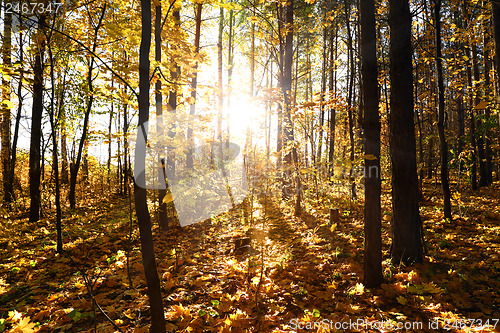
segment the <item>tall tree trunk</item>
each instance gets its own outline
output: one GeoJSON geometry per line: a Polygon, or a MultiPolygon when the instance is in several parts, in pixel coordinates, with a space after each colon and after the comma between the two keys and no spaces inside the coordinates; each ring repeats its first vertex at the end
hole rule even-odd
{"type": "Polygon", "coordinates": [[[436,39],[436,58],[438,97],[439,101],[438,106],[438,121],[437,125],[440,144],[441,166],[441,180],[443,193],[444,209],[444,217],[450,219],[452,218],[451,211],[450,190],[448,176],[448,149],[445,134],[444,114],[445,103],[442,60],[441,25],[440,17],[441,5],[441,0],[436,0],[434,10],[434,19],[436,39]]]}
{"type": "MultiPolygon", "coordinates": [[[[217,46],[218,53],[217,57],[218,61],[218,102],[217,125],[217,131],[216,138],[217,136],[217,141],[222,142],[222,125],[223,103],[223,42],[224,20],[224,10],[222,6],[220,6],[219,29],[218,41],[217,46]]],[[[253,71],[251,74],[251,80],[253,80],[253,71]]],[[[251,92],[253,93],[253,88],[251,88],[251,92]]],[[[253,86],[253,84],[250,85],[253,86]]]]}
{"type": "Polygon", "coordinates": [[[456,99],[457,105],[458,130],[457,147],[457,156],[459,159],[459,168],[460,170],[459,177],[462,172],[463,166],[463,162],[461,157],[461,153],[462,153],[464,149],[465,127],[465,109],[463,103],[463,95],[461,91],[456,99]]]}
{"type": "MultiPolygon", "coordinates": [[[[293,55],[293,11],[294,1],[290,0],[284,8],[285,20],[285,27],[287,30],[285,37],[283,69],[282,88],[284,96],[284,116],[283,131],[284,135],[283,140],[283,145],[286,150],[293,140],[293,126],[291,118],[292,98],[292,77],[293,55]]],[[[288,168],[291,164],[292,160],[292,153],[286,152],[284,160],[285,164],[288,168]]]]}
{"type": "MultiPolygon", "coordinates": [[[[123,176],[122,174],[123,186],[123,190],[122,192],[124,196],[128,196],[129,186],[129,175],[130,171],[129,154],[128,131],[129,126],[128,115],[128,103],[126,100],[123,106],[123,155],[122,168],[123,176]]],[[[125,92],[127,89],[125,86],[125,92]]]]}
{"type": "MultiPolygon", "coordinates": [[[[285,51],[283,39],[283,31],[284,13],[284,7],[276,1],[276,10],[278,25],[279,54],[278,61],[278,84],[281,89],[283,89],[284,61],[284,55],[285,51]]],[[[283,143],[284,143],[283,136],[283,107],[282,103],[278,103],[277,108],[277,161],[276,166],[277,170],[282,170],[282,165],[283,143]]]]}
{"type": "Polygon", "coordinates": [[[150,332],[159,333],[165,333],[166,331],[164,312],[161,294],[160,281],[157,271],[150,216],[147,203],[147,197],[145,173],[146,146],[148,129],[149,113],[149,76],[150,66],[149,53],[150,49],[152,24],[151,3],[149,0],[141,0],[141,19],[142,27],[139,60],[139,95],[138,102],[139,106],[137,142],[135,153],[135,181],[134,192],[136,212],[139,226],[143,263],[147,286],[147,292],[150,304],[151,318],[151,325],[150,332]]]}
{"type": "MultiPolygon", "coordinates": [[[[174,65],[174,70],[170,72],[171,79],[174,84],[169,92],[168,109],[169,113],[175,114],[177,107],[177,100],[178,80],[180,76],[181,68],[173,59],[174,65]]],[[[173,146],[168,146],[167,149],[166,170],[167,182],[167,193],[170,193],[169,185],[175,182],[176,172],[175,154],[173,146]]],[[[175,226],[179,222],[176,222],[175,206],[173,201],[166,204],[167,218],[167,227],[170,228],[175,226]]],[[[174,5],[172,14],[173,18],[175,31],[180,32],[180,27],[181,23],[180,16],[180,8],[174,5]]],[[[168,136],[171,141],[175,135],[175,123],[169,124],[169,129],[168,136]]],[[[173,52],[175,52],[177,46],[172,45],[173,52]]]]}
{"type": "Polygon", "coordinates": [[[69,178],[67,145],[66,119],[66,111],[63,105],[59,116],[59,120],[61,140],[61,181],[64,185],[69,183],[69,178]]]}
{"type": "MultiPolygon", "coordinates": [[[[78,173],[85,145],[87,140],[88,124],[93,103],[94,97],[93,79],[93,70],[95,62],[94,56],[90,55],[87,77],[87,83],[89,94],[84,117],[84,121],[82,131],[82,135],[80,140],[77,158],[73,166],[70,171],[70,187],[69,196],[70,208],[73,209],[76,207],[76,185],[78,173]]],[[[106,9],[106,4],[104,4],[97,24],[94,31],[92,51],[95,55],[97,44],[98,32],[102,24],[106,9]]]]}
{"type": "Polygon", "coordinates": [[[41,174],[40,165],[40,160],[41,126],[43,107],[43,58],[45,46],[45,41],[41,37],[42,33],[41,29],[45,29],[45,15],[41,15],[39,19],[39,32],[33,36],[40,37],[36,39],[36,46],[35,62],[33,71],[34,73],[33,94],[32,111],[31,132],[30,145],[29,170],[30,186],[30,197],[31,199],[29,221],[34,222],[38,221],[40,216],[40,206],[41,202],[40,193],[40,178],[41,174]]]}
{"type": "MultiPolygon", "coordinates": [[[[492,10],[492,17],[494,30],[495,52],[495,64],[497,76],[496,84],[497,86],[497,92],[500,92],[500,4],[493,1],[491,2],[492,10]]],[[[497,163],[498,163],[497,168],[497,180],[500,179],[500,158],[497,163]]],[[[500,148],[500,129],[498,132],[498,142],[500,148]]],[[[498,124],[500,127],[500,112],[498,118],[498,124]]],[[[500,102],[500,95],[496,96],[499,100],[496,102],[500,102]]],[[[500,156],[500,149],[499,147],[498,152],[500,156]]]]}
{"type": "MultiPolygon", "coordinates": [[[[114,113],[114,99],[112,99],[111,102],[111,106],[109,118],[108,131],[108,153],[107,168],[107,172],[108,192],[112,191],[111,190],[111,171],[112,149],[112,125],[114,113]]],[[[113,91],[114,89],[114,78],[113,73],[111,79],[111,85],[113,91]]]]}
{"type": "Polygon", "coordinates": [[[390,151],[392,166],[392,204],[393,208],[391,257],[393,262],[397,264],[401,262],[408,264],[423,261],[422,229],[419,211],[419,201],[415,141],[412,62],[411,27],[411,17],[408,0],[389,0],[390,11],[389,16],[390,38],[390,68],[391,86],[390,99],[391,107],[389,120],[390,136],[390,151]]]}
{"type": "MultiPolygon", "coordinates": [[[[56,249],[58,253],[62,254],[63,249],[62,236],[62,215],[60,197],[59,167],[58,154],[58,149],[57,145],[58,139],[56,128],[55,113],[56,85],[56,82],[54,74],[54,59],[51,47],[49,44],[48,51],[50,64],[51,92],[51,98],[49,111],[49,115],[51,127],[53,154],[53,163],[52,168],[54,172],[55,187],[56,223],[57,236],[56,249]]],[[[63,97],[64,92],[61,92],[60,106],[62,107],[63,97]]]]}
{"type": "MultiPolygon", "coordinates": [[[[2,80],[2,85],[1,104],[0,108],[1,112],[1,150],[0,157],[1,161],[3,178],[4,200],[8,205],[14,200],[13,185],[10,181],[11,154],[10,150],[11,128],[11,111],[12,107],[11,96],[11,84],[9,75],[3,75],[2,80]]],[[[4,10],[4,20],[3,24],[4,28],[4,32],[2,48],[3,70],[7,72],[11,71],[11,56],[12,42],[11,38],[12,26],[12,11],[4,10]]]]}
{"type": "Polygon", "coordinates": [[[427,167],[427,177],[428,179],[432,179],[433,175],[434,161],[434,134],[432,129],[433,119],[433,114],[432,110],[429,110],[428,115],[429,133],[430,137],[428,141],[428,148],[427,150],[428,154],[427,167]]]}
{"type": "MultiPolygon", "coordinates": [[[[468,92],[469,98],[468,98],[470,127],[469,128],[469,134],[471,145],[471,152],[470,156],[471,166],[471,175],[470,180],[472,189],[475,190],[477,189],[477,174],[476,151],[477,150],[476,143],[474,114],[475,104],[475,85],[472,78],[472,72],[473,66],[471,62],[471,49],[475,49],[475,42],[468,36],[467,46],[464,50],[467,65],[466,70],[468,92]]],[[[469,26],[469,19],[468,17],[469,13],[467,3],[468,2],[464,0],[462,8],[463,17],[465,26],[469,26]]]]}
{"type": "Polygon", "coordinates": [[[351,197],[356,199],[356,186],[354,178],[354,160],[355,154],[354,131],[353,99],[354,79],[355,72],[354,55],[354,48],[352,40],[352,35],[350,25],[350,6],[347,0],[344,0],[345,12],[347,35],[347,44],[348,52],[349,70],[348,93],[347,101],[348,115],[349,136],[350,142],[350,162],[351,166],[349,171],[349,175],[351,186],[351,197]]]}
{"type": "MultiPolygon", "coordinates": [[[[18,96],[18,110],[15,123],[12,147],[11,154],[11,164],[9,170],[8,189],[7,187],[6,193],[10,193],[13,201],[15,199],[14,184],[15,174],[15,170],[17,155],[17,145],[19,134],[19,130],[22,112],[23,105],[22,88],[23,75],[22,66],[24,65],[23,60],[23,37],[22,32],[19,32],[19,55],[20,53],[19,61],[21,68],[17,94],[18,96]]],[[[19,14],[19,25],[22,21],[22,14],[19,14]]]]}
{"type": "Polygon", "coordinates": [[[489,32],[489,25],[487,20],[486,22],[487,24],[483,27],[484,31],[484,44],[483,51],[484,73],[485,100],[487,104],[485,111],[485,116],[483,122],[482,136],[482,140],[484,145],[484,153],[485,157],[483,161],[485,165],[484,167],[485,171],[485,180],[481,182],[488,186],[492,184],[492,167],[491,134],[490,129],[491,105],[490,107],[491,99],[490,74],[489,39],[490,41],[489,32]]]}
{"type": "Polygon", "coordinates": [[[371,288],[380,286],[383,281],[382,268],[381,216],[381,189],[380,166],[380,121],[378,108],[379,99],[377,61],[375,6],[374,0],[360,1],[361,46],[361,67],[364,108],[364,115],[363,120],[365,139],[365,161],[364,165],[365,181],[365,187],[364,230],[365,234],[364,251],[364,269],[363,282],[366,287],[371,288]]]}
{"type": "Polygon", "coordinates": [[[295,148],[290,146],[293,144],[294,138],[293,125],[291,116],[292,102],[292,78],[293,56],[293,37],[294,31],[293,27],[294,5],[294,1],[290,0],[284,7],[284,24],[286,31],[284,49],[283,74],[282,77],[282,91],[284,95],[283,140],[283,147],[285,150],[285,155],[283,160],[283,164],[285,171],[285,182],[284,187],[285,195],[289,196],[293,194],[291,181],[293,165],[292,163],[296,163],[297,161],[295,148]]]}
{"type": "Polygon", "coordinates": [[[336,114],[335,107],[332,101],[336,98],[337,90],[337,68],[336,64],[338,45],[338,26],[339,25],[335,24],[335,33],[333,33],[333,25],[331,26],[330,31],[330,58],[329,65],[330,63],[329,86],[329,102],[330,113],[329,118],[330,118],[329,125],[329,142],[328,163],[329,165],[328,170],[330,181],[333,174],[333,161],[335,153],[335,142],[336,120],[336,114]]]}
{"type": "Polygon", "coordinates": [[[480,103],[479,80],[479,69],[477,55],[477,51],[475,42],[471,38],[472,60],[472,68],[474,80],[471,84],[472,89],[470,111],[470,132],[472,148],[472,178],[471,178],[473,190],[477,189],[477,158],[481,159],[480,148],[478,147],[476,129],[476,113],[475,115],[476,107],[480,103]]]}
{"type": "MultiPolygon", "coordinates": [[[[123,193],[123,189],[122,185],[123,181],[122,164],[121,140],[119,138],[117,141],[117,181],[119,190],[119,194],[122,195],[123,193]]],[[[118,108],[117,121],[117,126],[119,132],[121,129],[121,115],[120,108],[118,108]]],[[[124,138],[126,137],[124,132],[124,138]]]]}
{"type": "MultiPolygon", "coordinates": [[[[165,173],[164,164],[165,166],[164,153],[164,148],[162,144],[159,148],[158,159],[158,173],[157,178],[159,183],[160,189],[158,192],[158,223],[161,230],[163,231],[168,229],[167,204],[163,201],[167,191],[164,187],[166,183],[164,177],[165,173]]],[[[155,88],[156,127],[156,133],[159,140],[163,141],[164,130],[163,115],[163,103],[161,75],[158,72],[155,88]]],[[[161,46],[162,42],[161,32],[162,22],[162,9],[161,2],[157,2],[155,9],[155,24],[154,28],[155,34],[155,61],[161,64],[162,56],[161,46]]]]}
{"type": "Polygon", "coordinates": [[[321,82],[320,107],[319,137],[318,144],[317,155],[316,159],[317,167],[319,170],[321,166],[322,153],[323,139],[323,134],[324,130],[323,130],[325,114],[325,107],[324,103],[325,99],[326,91],[327,65],[328,50],[327,43],[327,27],[323,27],[323,41],[322,64],[321,82]]]}
{"type": "Polygon", "coordinates": [[[227,98],[227,105],[226,120],[227,124],[226,135],[227,135],[226,140],[226,144],[229,145],[230,133],[230,116],[231,104],[232,84],[232,80],[234,64],[234,44],[233,40],[234,34],[234,10],[231,8],[229,12],[229,25],[228,30],[229,28],[228,37],[228,56],[227,73],[228,79],[227,98]]]}
{"type": "MultiPolygon", "coordinates": [[[[199,54],[200,44],[201,25],[202,9],[202,3],[196,3],[195,34],[195,39],[194,43],[196,56],[199,54]]],[[[190,117],[194,116],[196,108],[197,77],[198,61],[196,61],[193,69],[194,73],[191,83],[191,97],[192,99],[190,107],[190,117]]],[[[187,135],[187,139],[189,146],[186,158],[186,166],[189,170],[193,169],[193,147],[194,143],[193,138],[193,131],[192,127],[188,124],[187,135]]]]}
{"type": "MultiPolygon", "coordinates": [[[[255,23],[251,22],[251,40],[250,61],[250,97],[252,98],[254,97],[255,75],[255,23]]],[[[255,4],[252,8],[253,14],[255,17],[255,4]]]]}

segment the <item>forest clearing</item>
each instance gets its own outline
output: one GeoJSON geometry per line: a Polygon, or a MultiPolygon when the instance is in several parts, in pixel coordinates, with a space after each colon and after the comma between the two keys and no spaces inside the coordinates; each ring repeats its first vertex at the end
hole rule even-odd
{"type": "Polygon", "coordinates": [[[2,0],[1,4],[0,189],[0,333],[63,332],[424,332],[500,332],[500,319],[500,3],[495,0],[154,0],[64,0],[2,0]]]}

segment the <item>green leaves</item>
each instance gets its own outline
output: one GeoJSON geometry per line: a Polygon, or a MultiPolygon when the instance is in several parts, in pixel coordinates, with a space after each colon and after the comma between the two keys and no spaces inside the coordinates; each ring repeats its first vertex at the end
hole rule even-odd
{"type": "Polygon", "coordinates": [[[82,314],[77,310],[75,309],[69,313],[68,316],[70,318],[75,322],[77,322],[82,318],[82,314]]]}

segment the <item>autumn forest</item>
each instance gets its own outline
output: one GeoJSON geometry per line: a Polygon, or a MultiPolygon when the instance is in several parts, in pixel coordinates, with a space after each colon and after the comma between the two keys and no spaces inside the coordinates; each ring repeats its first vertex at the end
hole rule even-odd
{"type": "Polygon", "coordinates": [[[500,3],[495,0],[132,0],[1,0],[0,190],[0,332],[399,332],[497,332],[500,328],[500,28],[500,3]]]}

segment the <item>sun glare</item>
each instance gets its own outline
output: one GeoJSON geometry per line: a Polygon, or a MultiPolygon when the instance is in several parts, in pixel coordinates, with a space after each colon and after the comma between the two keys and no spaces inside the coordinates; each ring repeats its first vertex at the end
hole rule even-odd
{"type": "Polygon", "coordinates": [[[242,141],[246,140],[247,132],[250,131],[254,140],[265,134],[264,126],[265,116],[265,109],[263,105],[254,99],[247,96],[240,96],[235,97],[231,102],[230,107],[225,111],[226,121],[229,125],[229,129],[231,140],[242,141]]]}

